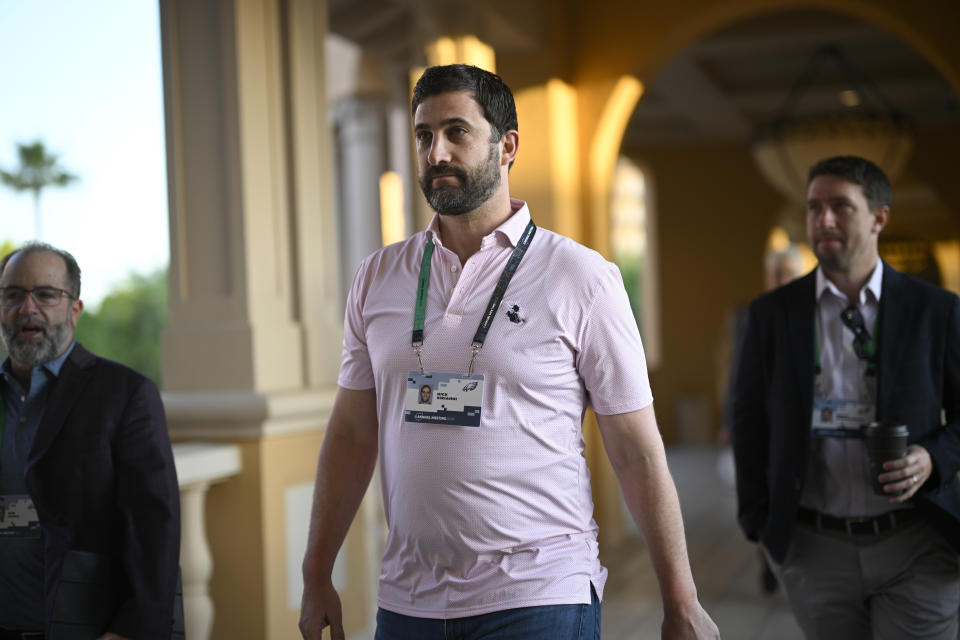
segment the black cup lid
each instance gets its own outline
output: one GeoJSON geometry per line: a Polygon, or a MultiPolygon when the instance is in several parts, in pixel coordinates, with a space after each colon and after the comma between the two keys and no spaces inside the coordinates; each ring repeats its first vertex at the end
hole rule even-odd
{"type": "Polygon", "coordinates": [[[902,436],[906,436],[910,434],[907,426],[903,424],[890,424],[874,422],[868,425],[866,429],[866,435],[871,436],[889,437],[902,436]]]}

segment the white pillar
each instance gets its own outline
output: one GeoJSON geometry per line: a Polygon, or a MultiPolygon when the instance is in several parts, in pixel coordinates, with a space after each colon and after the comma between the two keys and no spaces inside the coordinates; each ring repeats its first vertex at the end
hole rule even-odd
{"type": "Polygon", "coordinates": [[[239,473],[241,469],[240,450],[236,445],[220,445],[197,443],[174,444],[174,455],[181,495],[181,547],[180,556],[186,637],[192,640],[209,640],[213,625],[214,609],[209,593],[209,583],[213,570],[213,562],[207,538],[205,522],[205,496],[211,484],[224,480],[239,473]]]}
{"type": "Polygon", "coordinates": [[[340,240],[341,244],[341,274],[348,286],[361,260],[382,246],[379,192],[379,178],[387,167],[385,113],[383,101],[377,98],[348,97],[337,102],[331,111],[336,132],[336,154],[338,159],[340,240]]]}
{"type": "Polygon", "coordinates": [[[209,638],[213,626],[214,608],[209,593],[209,581],[212,576],[213,562],[206,536],[204,517],[205,496],[210,483],[195,483],[181,488],[181,521],[182,527],[181,550],[181,565],[185,628],[187,636],[192,639],[205,640],[209,638]]]}

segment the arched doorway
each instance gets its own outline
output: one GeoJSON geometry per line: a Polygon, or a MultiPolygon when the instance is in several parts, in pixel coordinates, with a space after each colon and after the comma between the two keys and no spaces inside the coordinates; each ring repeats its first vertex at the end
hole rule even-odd
{"type": "MultiPolygon", "coordinates": [[[[926,243],[927,254],[951,261],[957,254],[952,245],[960,235],[960,199],[935,158],[944,159],[960,134],[960,112],[953,88],[940,69],[952,68],[940,51],[936,64],[908,43],[916,29],[905,20],[874,10],[869,17],[851,3],[842,13],[817,9],[757,11],[748,8],[679,22],[653,51],[646,47],[640,69],[647,69],[667,51],[671,54],[645,82],[645,90],[625,130],[619,154],[647,166],[658,187],[660,266],[663,366],[652,374],[658,405],[658,417],[668,441],[711,442],[718,429],[722,394],[721,369],[716,362],[717,345],[725,339],[726,315],[762,290],[762,263],[767,234],[774,225],[783,225],[793,242],[805,241],[801,206],[786,201],[760,175],[749,151],[754,132],[781,107],[789,90],[818,45],[841,42],[848,58],[876,82],[895,105],[916,123],[916,149],[895,189],[894,215],[883,237],[890,241],[891,256],[917,253],[914,242],[926,243]],[[874,25],[897,26],[896,35],[874,25]],[[685,46],[676,46],[682,34],[685,46]]],[[[820,106],[838,99],[843,86],[829,79],[824,86],[815,87],[811,99],[820,106]]],[[[930,274],[930,263],[921,266],[930,274]]]]}

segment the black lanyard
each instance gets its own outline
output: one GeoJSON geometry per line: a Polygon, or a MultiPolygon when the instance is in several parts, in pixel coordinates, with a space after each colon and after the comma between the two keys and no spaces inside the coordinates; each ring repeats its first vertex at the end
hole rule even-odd
{"type": "MultiPolygon", "coordinates": [[[[536,231],[536,225],[530,219],[495,288],[472,342],[472,354],[468,374],[472,376],[474,361],[482,347],[508,286],[528,248],[536,231]]],[[[416,352],[421,372],[423,374],[423,365],[421,357],[421,351],[424,340],[424,327],[432,257],[434,249],[434,242],[431,234],[424,251],[419,276],[415,305],[414,322],[412,337],[412,346],[416,352]]]]}
{"type": "MultiPolygon", "coordinates": [[[[877,340],[876,338],[879,325],[879,308],[874,324],[874,333],[872,337],[868,336],[872,351],[872,355],[868,357],[863,356],[858,351],[857,355],[859,359],[866,361],[867,365],[866,376],[872,376],[876,375],[876,350],[877,340]]],[[[820,374],[822,370],[821,365],[819,331],[819,326],[820,316],[819,312],[815,312],[814,325],[814,374],[820,374]]]]}

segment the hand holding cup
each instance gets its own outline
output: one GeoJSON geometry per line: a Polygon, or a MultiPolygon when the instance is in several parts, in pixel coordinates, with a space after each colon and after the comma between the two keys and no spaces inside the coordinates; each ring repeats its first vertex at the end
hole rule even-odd
{"type": "MultiPolygon", "coordinates": [[[[879,467],[875,468],[871,457],[871,475],[874,479],[874,489],[880,495],[890,496],[890,503],[903,503],[913,497],[929,478],[933,470],[933,464],[929,452],[922,446],[916,444],[906,446],[905,455],[881,462],[879,467]]],[[[868,454],[870,449],[870,444],[868,439],[868,454]]]]}
{"type": "Polygon", "coordinates": [[[886,484],[894,480],[901,481],[904,477],[897,476],[891,479],[881,480],[881,476],[885,471],[893,469],[885,467],[886,463],[900,460],[907,455],[907,440],[909,433],[907,425],[895,425],[873,422],[865,428],[864,433],[874,494],[885,496],[894,491],[899,491],[901,488],[887,490],[886,484]]]}

